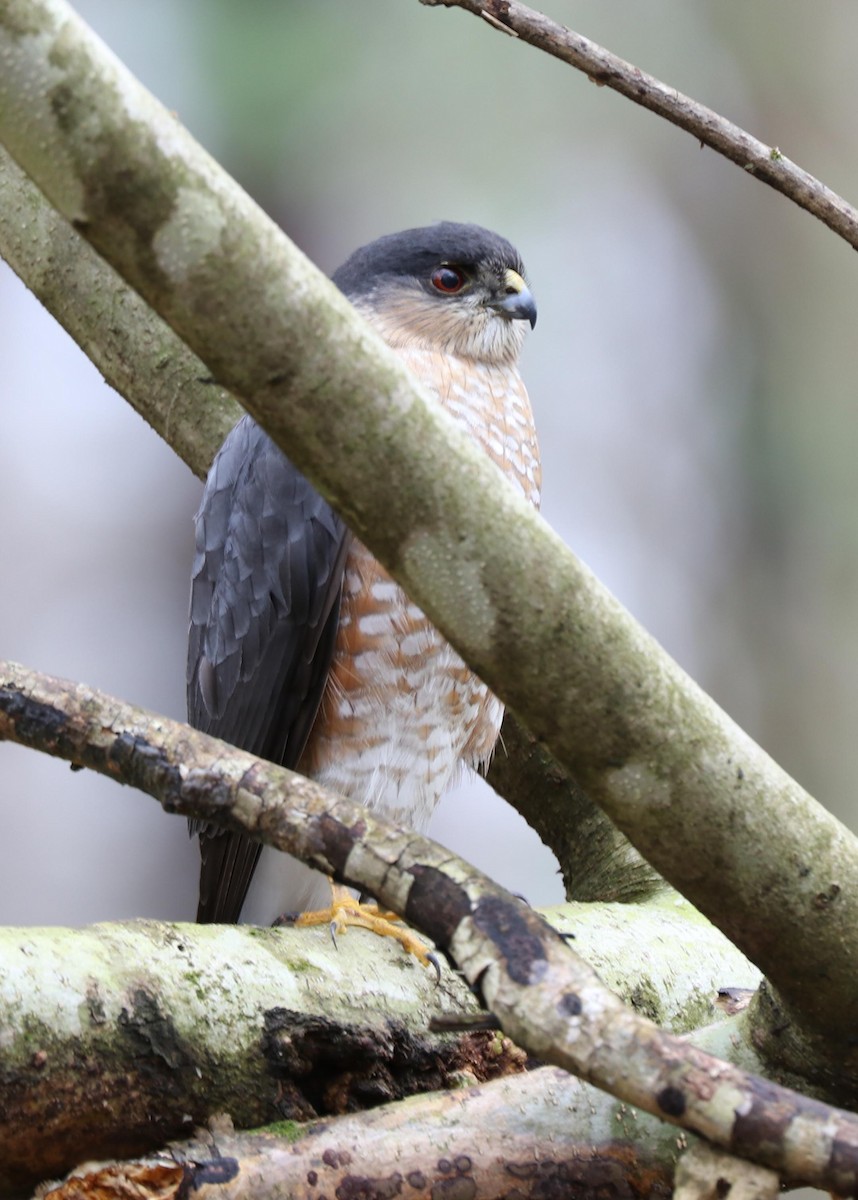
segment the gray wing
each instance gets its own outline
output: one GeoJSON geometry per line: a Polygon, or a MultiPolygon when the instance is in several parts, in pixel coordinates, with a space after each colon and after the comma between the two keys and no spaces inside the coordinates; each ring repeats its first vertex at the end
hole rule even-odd
{"type": "MultiPolygon", "coordinates": [[[[191,590],[187,676],[188,718],[193,726],[271,761],[293,768],[297,763],[316,717],[331,663],[338,622],[344,563],[350,535],[340,518],[251,418],[244,416],[227,437],[212,465],[196,521],[196,549],[191,590]]],[[[191,821],[191,832],[200,831],[201,863],[198,922],[237,922],[262,847],[243,836],[191,821]]]]}

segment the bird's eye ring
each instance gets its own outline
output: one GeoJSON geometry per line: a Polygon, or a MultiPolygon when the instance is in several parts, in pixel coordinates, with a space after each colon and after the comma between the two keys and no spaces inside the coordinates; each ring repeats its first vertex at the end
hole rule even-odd
{"type": "Polygon", "coordinates": [[[447,294],[454,294],[459,292],[464,288],[466,281],[466,276],[460,269],[447,265],[442,265],[434,270],[430,278],[431,284],[437,291],[447,294]]]}

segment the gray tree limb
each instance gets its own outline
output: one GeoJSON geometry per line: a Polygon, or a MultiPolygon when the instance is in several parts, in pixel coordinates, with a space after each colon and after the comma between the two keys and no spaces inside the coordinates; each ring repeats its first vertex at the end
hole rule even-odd
{"type": "Polygon", "coordinates": [[[0,253],[25,284],[85,352],[106,379],[199,476],[204,479],[218,446],[243,412],[237,401],[212,379],[206,367],[150,307],[58,213],[0,145],[0,253]]]}
{"type": "Polygon", "coordinates": [[[689,1152],[683,1155],[677,1166],[674,1200],[716,1200],[720,1195],[729,1194],[732,1200],[776,1200],[780,1193],[780,1181],[775,1173],[719,1153],[704,1144],[699,1144],[690,1148],[689,1152]]]}
{"type": "Polygon", "coordinates": [[[564,883],[566,899],[579,901],[618,900],[626,902],[640,901],[668,888],[663,879],[543,745],[526,729],[511,711],[506,709],[499,743],[484,775],[490,785],[513,805],[557,857],[564,883]]]}
{"type": "Polygon", "coordinates": [[[695,1132],[731,1153],[776,1170],[781,1175],[850,1195],[858,1186],[858,1117],[793,1092],[719,1060],[630,1011],[539,915],[434,842],[376,817],[349,800],[332,796],[310,781],[165,718],[153,716],[97,692],[4,664],[0,681],[0,736],[39,748],[132,785],[158,798],[165,810],[220,823],[293,854],[347,884],[365,888],[446,949],[512,1040],[541,1060],[564,1068],[643,1110],[695,1132]]]}
{"type": "Polygon", "coordinates": [[[489,26],[521,39],[582,72],[597,86],[606,86],[691,134],[703,146],[708,146],[819,219],[854,248],[858,248],[858,212],[852,205],[790,160],[775,146],[768,146],[717,113],[643,71],[594,42],[516,0],[418,0],[426,6],[457,7],[485,20],[489,26]]]}

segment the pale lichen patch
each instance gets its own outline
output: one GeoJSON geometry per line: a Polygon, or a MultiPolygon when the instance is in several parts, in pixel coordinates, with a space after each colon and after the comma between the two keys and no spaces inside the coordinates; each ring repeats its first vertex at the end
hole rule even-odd
{"type": "MultiPolygon", "coordinates": [[[[114,94],[114,113],[137,125],[140,132],[150,139],[159,153],[174,160],[177,165],[185,165],[195,144],[190,135],[175,115],[171,112],[129,72],[115,55],[105,46],[103,64],[106,69],[113,68],[107,81],[114,94]]],[[[216,182],[217,173],[210,170],[206,176],[206,185],[211,186],[216,182]]],[[[196,171],[206,163],[205,156],[199,155],[195,164],[196,171]]]]}
{"type": "Polygon", "coordinates": [[[260,812],[260,797],[250,789],[238,787],[234,794],[233,811],[246,829],[251,830],[259,824],[260,812]]]}
{"type": "Polygon", "coordinates": [[[63,132],[56,102],[57,93],[66,85],[66,73],[52,62],[51,54],[56,32],[51,28],[32,33],[22,33],[4,22],[0,27],[0,131],[4,145],[16,161],[27,164],[28,174],[39,179],[40,185],[57,209],[70,220],[79,221],[85,218],[85,189],[79,178],[63,132]]]}
{"type": "Polygon", "coordinates": [[[402,852],[402,837],[393,839],[390,853],[384,853],[385,847],[369,849],[357,842],[349,855],[345,865],[345,874],[347,878],[367,872],[365,883],[370,889],[384,886],[387,890],[386,902],[399,911],[404,911],[412,882],[411,876],[406,872],[390,872],[390,866],[396,862],[402,852]]]}
{"type": "Polygon", "coordinates": [[[498,615],[489,592],[483,582],[481,561],[469,553],[467,545],[447,529],[418,530],[402,547],[401,562],[409,576],[416,578],[433,578],[446,601],[446,612],[455,624],[463,642],[467,643],[476,655],[487,655],[491,652],[498,615]]]}
{"type": "Polygon", "coordinates": [[[0,29],[12,36],[22,36],[33,35],[49,25],[43,15],[30,4],[28,0],[8,0],[0,12],[0,29]]]}
{"type": "Polygon", "coordinates": [[[619,805],[636,807],[645,806],[651,809],[668,808],[673,800],[669,783],[659,776],[645,764],[640,762],[631,762],[622,767],[605,773],[604,782],[610,793],[613,802],[619,805]]]}
{"type": "Polygon", "coordinates": [[[153,248],[159,268],[175,283],[184,283],[209,254],[220,252],[226,218],[217,199],[204,191],[189,187],[179,187],[171,215],[153,237],[153,248]]]}

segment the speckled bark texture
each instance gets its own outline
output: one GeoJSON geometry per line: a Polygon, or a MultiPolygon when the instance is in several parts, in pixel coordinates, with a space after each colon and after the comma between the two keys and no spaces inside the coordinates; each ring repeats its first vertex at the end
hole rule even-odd
{"type": "MultiPolygon", "coordinates": [[[[120,1167],[131,1178],[147,1170],[164,1186],[174,1186],[158,1200],[177,1196],[180,1185],[200,1200],[250,1200],[278,1196],[301,1200],[394,1200],[494,1200],[499,1197],[521,1200],[598,1196],[610,1200],[667,1199],[678,1149],[676,1132],[641,1114],[637,1122],[616,1110],[609,1113],[585,1086],[560,1071],[546,1069],[507,1081],[501,1080],[481,1088],[464,1088],[451,1095],[424,1097],[324,1124],[282,1127],[259,1135],[237,1135],[220,1123],[209,1135],[174,1147],[175,1160],[120,1167]]],[[[62,1192],[50,1200],[66,1200],[62,1192]]]]}
{"type": "Polygon", "coordinates": [[[853,836],[800,789],[705,696],[634,622],[534,513],[499,482],[496,470],[427,398],[335,290],[200,149],[174,119],[114,61],[60,0],[35,0],[20,6],[7,1],[0,11],[0,139],[61,212],[198,354],[218,383],[234,392],[318,485],[487,682],[502,696],[654,867],[708,915],[766,972],[795,1026],[815,1027],[858,1078],[850,1037],[858,993],[858,850],[853,836]],[[443,560],[443,577],[478,578],[480,600],[465,637],[459,629],[460,605],[438,582],[436,567],[443,560]]]}
{"type": "Polygon", "coordinates": [[[217,822],[278,847],[345,882],[366,889],[432,937],[449,954],[513,1041],[539,1059],[562,1067],[642,1109],[698,1133],[730,1152],[799,1179],[848,1195],[858,1188],[858,1119],[713,1058],[629,1010],[541,916],[434,842],[384,821],[350,801],[327,794],[318,785],[183,726],[87,689],[4,664],[0,670],[0,736],[43,749],[156,795],[166,810],[217,822]]]}

